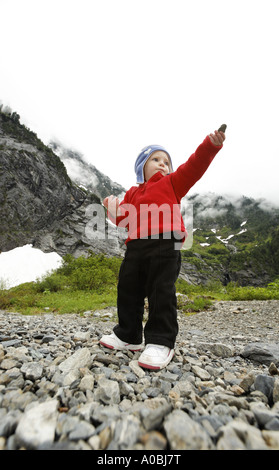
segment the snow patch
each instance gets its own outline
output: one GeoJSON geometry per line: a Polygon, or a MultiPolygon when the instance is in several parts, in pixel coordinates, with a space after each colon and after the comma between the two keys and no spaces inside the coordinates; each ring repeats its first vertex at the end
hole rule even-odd
{"type": "Polygon", "coordinates": [[[235,235],[239,235],[243,233],[247,232],[247,229],[244,229],[242,230],[235,235]]]}
{"type": "Polygon", "coordinates": [[[232,234],[230,235],[225,239],[222,239],[221,236],[217,236],[216,238],[220,240],[222,243],[227,244],[229,239],[230,239],[235,236],[232,234]]]}
{"type": "Polygon", "coordinates": [[[61,256],[54,252],[52,253],[45,253],[29,244],[22,247],[18,247],[7,252],[2,252],[0,255],[0,280],[4,287],[8,289],[10,288],[26,282],[33,282],[50,272],[60,267],[63,261],[61,256]]]}

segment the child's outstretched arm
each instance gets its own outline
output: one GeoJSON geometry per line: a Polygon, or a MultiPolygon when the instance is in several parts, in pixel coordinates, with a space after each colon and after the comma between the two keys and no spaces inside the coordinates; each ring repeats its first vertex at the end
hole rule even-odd
{"type": "Polygon", "coordinates": [[[222,147],[225,139],[225,133],[221,130],[216,130],[205,138],[203,142],[184,164],[180,165],[176,171],[170,175],[172,182],[178,201],[187,194],[189,190],[203,175],[216,155],[222,147]]]}

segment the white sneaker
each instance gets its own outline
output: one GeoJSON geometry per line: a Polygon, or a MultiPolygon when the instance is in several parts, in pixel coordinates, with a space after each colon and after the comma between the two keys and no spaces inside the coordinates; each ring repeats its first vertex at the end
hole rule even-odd
{"type": "Polygon", "coordinates": [[[113,333],[109,335],[105,335],[100,339],[99,343],[104,346],[111,349],[122,350],[139,351],[143,348],[141,344],[132,344],[124,342],[117,337],[114,332],[113,333]]]}
{"type": "Polygon", "coordinates": [[[170,362],[174,355],[174,350],[162,345],[152,344],[147,344],[145,349],[140,356],[138,360],[138,364],[142,367],[150,369],[157,370],[164,368],[170,362]]]}

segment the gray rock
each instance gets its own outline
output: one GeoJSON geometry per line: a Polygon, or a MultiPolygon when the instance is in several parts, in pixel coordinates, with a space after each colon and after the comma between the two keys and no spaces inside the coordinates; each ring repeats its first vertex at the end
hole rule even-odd
{"type": "Polygon", "coordinates": [[[231,421],[222,428],[220,430],[221,437],[219,439],[217,445],[217,450],[267,450],[268,448],[261,434],[260,430],[240,420],[234,419],[236,420],[231,421]]]}
{"type": "Polygon", "coordinates": [[[193,365],[192,368],[192,370],[196,376],[200,378],[202,380],[209,380],[211,377],[209,373],[204,369],[198,366],[193,365]]]}
{"type": "Polygon", "coordinates": [[[266,424],[265,429],[275,431],[279,431],[279,417],[275,417],[273,418],[266,424]]]}
{"type": "Polygon", "coordinates": [[[6,391],[5,395],[3,396],[2,405],[4,407],[15,410],[18,409],[22,411],[24,411],[27,406],[32,403],[37,401],[37,399],[38,399],[36,395],[30,391],[23,392],[21,389],[18,389],[14,390],[6,391]]]}
{"type": "Polygon", "coordinates": [[[215,355],[219,357],[230,357],[234,355],[234,349],[232,346],[221,343],[215,342],[217,343],[207,343],[203,342],[205,343],[199,343],[198,345],[198,349],[202,351],[210,351],[215,355]]]}
{"type": "Polygon", "coordinates": [[[254,384],[255,390],[258,390],[262,392],[268,399],[270,405],[274,404],[273,403],[273,389],[275,380],[274,378],[264,374],[259,374],[255,379],[254,384]]]}
{"type": "Polygon", "coordinates": [[[130,449],[137,441],[140,434],[140,421],[136,416],[130,415],[126,416],[122,419],[117,420],[115,425],[114,434],[113,438],[107,448],[107,450],[121,450],[130,449]]]}
{"type": "Polygon", "coordinates": [[[262,431],[262,435],[269,449],[273,449],[278,450],[279,448],[279,435],[278,431],[274,431],[264,430],[262,431]]]}
{"type": "Polygon", "coordinates": [[[239,385],[245,392],[248,392],[253,384],[255,379],[255,375],[253,371],[243,377],[240,382],[239,385]]]}
{"type": "Polygon", "coordinates": [[[44,335],[41,341],[43,342],[41,343],[47,343],[51,342],[55,340],[55,336],[53,335],[44,335]]]}
{"type": "Polygon", "coordinates": [[[275,377],[274,385],[273,390],[273,401],[274,403],[279,402],[279,377],[275,377]]]}
{"type": "Polygon", "coordinates": [[[223,425],[224,424],[221,419],[217,415],[211,414],[212,415],[207,415],[201,416],[196,418],[196,421],[200,423],[205,429],[208,433],[212,439],[216,440],[218,431],[223,425]]]}
{"type": "MultiPolygon", "coordinates": [[[[216,404],[227,404],[231,407],[235,407],[238,409],[249,409],[249,405],[248,401],[244,398],[243,397],[235,396],[232,394],[220,392],[216,392],[216,393],[213,392],[214,396],[214,400],[216,404]]],[[[211,395],[211,394],[212,393],[208,394],[211,395]]]]}
{"type": "Polygon", "coordinates": [[[145,377],[145,371],[138,365],[138,361],[133,360],[129,362],[129,366],[135,375],[140,378],[145,377]]]}
{"type": "Polygon", "coordinates": [[[180,397],[187,398],[189,398],[191,394],[194,390],[194,386],[190,382],[185,380],[186,381],[180,381],[175,384],[172,390],[174,392],[178,393],[180,397]]]}
{"type": "Polygon", "coordinates": [[[58,416],[58,401],[54,399],[41,403],[37,404],[25,411],[20,420],[16,429],[16,436],[19,442],[28,449],[35,449],[39,446],[45,444],[54,442],[56,424],[58,416]]]}
{"type": "Polygon", "coordinates": [[[169,404],[164,404],[153,410],[148,409],[147,407],[143,407],[140,413],[144,427],[147,431],[149,431],[160,428],[163,421],[166,416],[171,412],[172,408],[173,407],[169,404]]]}
{"type": "Polygon", "coordinates": [[[90,352],[88,348],[83,348],[78,350],[72,355],[64,361],[60,363],[58,367],[63,373],[67,373],[71,370],[84,367],[88,367],[92,364],[91,356],[90,352]]]}
{"type": "Polygon", "coordinates": [[[167,416],[164,422],[164,427],[171,450],[209,450],[214,448],[213,443],[208,434],[200,424],[192,420],[186,413],[181,410],[175,410],[167,416]]]}
{"type": "Polygon", "coordinates": [[[87,422],[83,421],[79,421],[75,426],[73,430],[69,433],[69,439],[74,441],[85,440],[89,439],[95,432],[95,427],[91,424],[87,422]]]}
{"type": "Polygon", "coordinates": [[[94,379],[93,375],[89,374],[86,374],[81,380],[79,385],[79,389],[82,391],[87,392],[85,391],[89,390],[93,391],[94,387],[94,379]]]}
{"type": "Polygon", "coordinates": [[[266,425],[274,418],[276,418],[276,415],[269,409],[265,406],[262,406],[256,403],[255,406],[251,406],[251,408],[254,414],[258,424],[259,428],[261,429],[265,428],[266,430],[266,425]]]}
{"type": "Polygon", "coordinates": [[[111,380],[103,378],[101,378],[98,383],[98,387],[95,392],[94,396],[96,400],[107,405],[117,404],[120,403],[120,391],[118,382],[111,380]]]}
{"type": "Polygon", "coordinates": [[[0,416],[1,420],[0,421],[0,436],[7,437],[14,433],[15,430],[22,415],[22,413],[18,410],[13,410],[2,416],[0,416]]]}
{"type": "Polygon", "coordinates": [[[124,381],[125,380],[120,380],[119,383],[120,391],[121,395],[129,396],[127,395],[132,394],[133,394],[134,390],[132,386],[124,381]]]}
{"type": "Polygon", "coordinates": [[[14,340],[9,340],[3,341],[1,342],[4,348],[7,348],[13,346],[11,347],[15,347],[20,346],[20,345],[22,341],[18,339],[12,339],[14,340]]]}
{"type": "Polygon", "coordinates": [[[34,381],[42,377],[43,372],[43,368],[42,364],[34,362],[28,363],[30,362],[23,364],[20,370],[24,374],[25,378],[30,380],[34,381]]]}
{"type": "Polygon", "coordinates": [[[101,406],[98,402],[98,406],[94,408],[94,410],[92,416],[94,423],[103,423],[110,420],[115,420],[121,416],[121,413],[119,408],[117,404],[115,404],[104,406],[102,403],[101,406]]]}
{"type": "Polygon", "coordinates": [[[246,345],[241,354],[244,358],[248,358],[258,363],[264,364],[269,366],[272,361],[276,366],[279,365],[279,343],[273,343],[269,344],[265,343],[251,343],[246,345]]]}
{"type": "Polygon", "coordinates": [[[18,360],[12,359],[13,358],[9,358],[2,360],[1,365],[1,369],[7,370],[18,367],[20,365],[18,360]]]}

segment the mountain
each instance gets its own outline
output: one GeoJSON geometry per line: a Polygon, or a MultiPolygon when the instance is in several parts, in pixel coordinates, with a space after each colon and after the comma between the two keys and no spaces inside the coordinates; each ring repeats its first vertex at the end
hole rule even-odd
{"type": "MultiPolygon", "coordinates": [[[[87,255],[90,250],[96,253],[103,253],[109,256],[123,256],[125,250],[123,234],[107,221],[101,201],[107,194],[115,194],[121,198],[126,189],[112,181],[92,164],[88,164],[80,153],[66,148],[60,143],[52,141],[47,147],[36,134],[22,124],[17,113],[2,111],[0,106],[0,251],[7,251],[26,244],[31,244],[45,252],[55,252],[62,256],[69,253],[75,256],[87,255]]],[[[217,281],[226,284],[231,281],[237,282],[241,285],[265,285],[279,276],[279,209],[263,200],[256,200],[246,197],[209,194],[195,194],[182,200],[182,210],[186,226],[189,232],[186,248],[182,250],[182,260],[181,277],[193,284],[204,284],[217,281]]]]}
{"type": "Polygon", "coordinates": [[[209,280],[217,280],[225,284],[231,281],[237,282],[241,285],[252,285],[256,286],[265,285],[279,276],[279,208],[272,205],[264,200],[255,200],[251,198],[219,195],[211,193],[201,195],[195,194],[187,199],[187,210],[191,205],[192,211],[193,243],[189,250],[183,250],[183,266],[184,278],[190,282],[199,283],[204,283],[209,280]]]}
{"type": "MultiPolygon", "coordinates": [[[[110,227],[111,239],[104,239],[104,232],[108,227],[101,204],[102,188],[110,193],[118,189],[119,193],[124,189],[99,172],[97,173],[98,183],[95,188],[91,186],[92,190],[87,190],[75,183],[70,177],[62,160],[29,129],[20,122],[19,114],[0,110],[0,251],[7,251],[19,246],[29,243],[45,252],[53,251],[63,256],[68,253],[78,256],[86,254],[91,250],[97,253],[105,253],[109,255],[123,255],[123,239],[118,236],[115,228],[110,227]],[[102,209],[101,215],[105,222],[96,227],[92,226],[95,207],[102,209]]],[[[89,180],[92,180],[88,167],[89,180]]]]}

